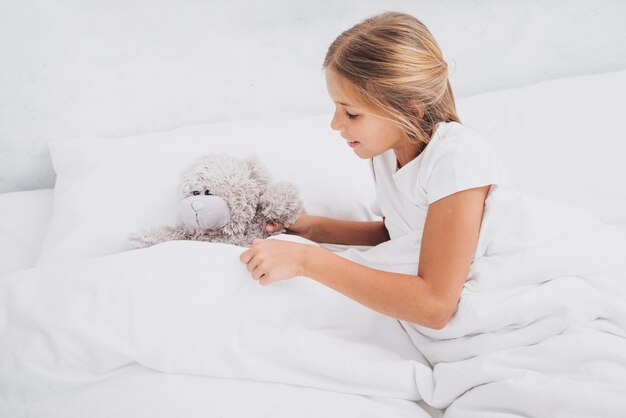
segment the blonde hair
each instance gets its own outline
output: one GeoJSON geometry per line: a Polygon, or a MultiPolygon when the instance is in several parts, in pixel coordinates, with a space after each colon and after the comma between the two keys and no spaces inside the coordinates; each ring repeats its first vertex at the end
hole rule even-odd
{"type": "Polygon", "coordinates": [[[406,132],[410,142],[420,145],[421,150],[426,146],[438,122],[460,121],[457,115],[453,93],[448,78],[448,66],[436,41],[425,25],[413,16],[395,12],[386,12],[366,19],[340,34],[329,47],[322,68],[332,70],[348,81],[362,103],[377,115],[395,123],[406,132]],[[422,105],[421,112],[415,108],[422,105]]]}

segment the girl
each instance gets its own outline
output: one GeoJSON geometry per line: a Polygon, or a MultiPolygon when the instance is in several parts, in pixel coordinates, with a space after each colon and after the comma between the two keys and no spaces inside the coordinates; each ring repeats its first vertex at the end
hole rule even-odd
{"type": "Polygon", "coordinates": [[[434,329],[444,328],[455,311],[472,262],[475,257],[485,202],[492,185],[503,186],[509,181],[493,151],[485,141],[473,131],[460,124],[448,76],[448,68],[438,45],[426,27],[411,15],[387,12],[365,20],[344,32],[330,45],[323,65],[329,94],[336,105],[330,128],[338,131],[359,158],[371,159],[376,181],[379,222],[361,222],[337,220],[303,213],[293,225],[267,225],[268,232],[284,228],[289,232],[317,242],[374,246],[414,234],[418,237],[408,244],[418,266],[416,273],[406,274],[380,270],[357,263],[317,246],[278,240],[257,240],[239,258],[261,285],[298,276],[305,276],[318,281],[383,314],[434,329]]]}

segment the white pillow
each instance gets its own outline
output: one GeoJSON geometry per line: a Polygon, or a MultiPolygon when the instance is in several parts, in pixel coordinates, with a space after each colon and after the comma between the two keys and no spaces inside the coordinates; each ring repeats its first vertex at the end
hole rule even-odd
{"type": "MultiPolygon", "coordinates": [[[[368,163],[355,156],[336,132],[329,129],[330,115],[287,120],[242,121],[192,126],[171,131],[117,139],[77,139],[50,143],[53,165],[57,175],[54,214],[37,264],[115,253],[129,248],[126,238],[128,233],[148,226],[176,223],[176,186],[180,170],[199,155],[215,152],[226,152],[244,156],[254,151],[273,173],[276,180],[291,181],[299,185],[309,213],[362,221],[376,219],[369,209],[374,193],[368,163]]],[[[486,93],[457,100],[462,123],[480,130],[493,145],[516,186],[521,190],[531,194],[563,201],[587,208],[609,223],[626,223],[626,165],[621,161],[626,147],[620,121],[626,113],[626,102],[622,98],[626,85],[626,71],[541,82],[527,87],[486,93]]]]}
{"type": "Polygon", "coordinates": [[[462,123],[480,130],[492,144],[518,189],[530,194],[562,201],[583,207],[593,212],[606,223],[626,225],[626,165],[623,158],[626,153],[626,135],[623,124],[626,113],[626,71],[611,73],[588,75],[542,82],[527,87],[486,93],[458,100],[458,110],[462,123]]]}
{"type": "Polygon", "coordinates": [[[191,126],[171,131],[114,139],[84,138],[53,142],[49,146],[56,174],[54,214],[44,241],[38,265],[114,253],[130,249],[127,239],[129,233],[151,226],[176,224],[177,220],[177,185],[181,171],[199,156],[211,153],[223,152],[244,157],[254,152],[273,174],[274,180],[290,181],[299,186],[308,213],[353,220],[376,220],[368,208],[374,197],[373,183],[368,162],[357,157],[338,134],[330,129],[330,115],[284,120],[241,121],[191,126]]]}

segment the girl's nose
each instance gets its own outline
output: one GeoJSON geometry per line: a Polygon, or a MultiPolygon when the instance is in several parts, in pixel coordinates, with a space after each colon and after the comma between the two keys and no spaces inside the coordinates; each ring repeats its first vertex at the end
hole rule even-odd
{"type": "Polygon", "coordinates": [[[335,112],[331,120],[331,124],[330,125],[331,129],[339,131],[340,129],[341,131],[341,125],[340,120],[337,115],[337,112],[335,112]]]}

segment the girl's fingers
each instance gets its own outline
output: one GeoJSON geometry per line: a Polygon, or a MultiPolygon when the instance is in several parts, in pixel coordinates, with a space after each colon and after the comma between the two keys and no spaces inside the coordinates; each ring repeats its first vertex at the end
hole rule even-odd
{"type": "Polygon", "coordinates": [[[240,256],[240,261],[245,264],[248,264],[250,260],[251,260],[253,256],[253,251],[252,253],[251,249],[246,249],[240,256]]]}
{"type": "Polygon", "coordinates": [[[269,232],[273,232],[279,230],[283,228],[283,225],[277,224],[279,225],[273,224],[267,224],[266,227],[266,231],[269,232]]]}

